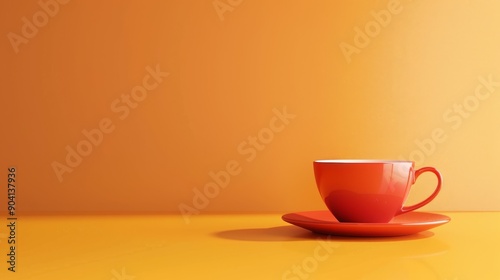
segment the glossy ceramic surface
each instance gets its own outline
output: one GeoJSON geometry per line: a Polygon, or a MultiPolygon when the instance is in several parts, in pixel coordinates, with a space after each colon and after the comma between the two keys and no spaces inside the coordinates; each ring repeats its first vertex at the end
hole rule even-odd
{"type": "Polygon", "coordinates": [[[425,167],[414,171],[414,162],[408,161],[348,160],[317,160],[313,164],[316,183],[321,196],[326,205],[339,221],[346,222],[381,223],[390,221],[394,216],[415,210],[427,204],[435,198],[439,192],[442,184],[441,174],[434,167],[425,167]],[[437,185],[433,193],[426,200],[411,206],[403,206],[411,187],[423,172],[433,172],[437,178],[437,185]]]}
{"type": "Polygon", "coordinates": [[[292,213],[286,214],[282,216],[283,220],[294,225],[310,230],[316,233],[345,236],[362,236],[366,237],[395,236],[400,236],[409,235],[424,231],[449,222],[450,218],[444,215],[424,212],[411,212],[402,214],[395,217],[388,223],[340,223],[328,210],[322,211],[315,211],[292,213]]]}

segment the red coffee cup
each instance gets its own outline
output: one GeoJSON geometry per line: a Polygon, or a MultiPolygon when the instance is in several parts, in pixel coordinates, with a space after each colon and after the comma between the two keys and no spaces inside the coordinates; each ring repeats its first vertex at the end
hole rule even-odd
{"type": "Polygon", "coordinates": [[[339,222],[364,223],[387,223],[395,216],[417,209],[427,204],[435,198],[441,189],[442,181],[441,173],[432,167],[424,167],[415,171],[413,161],[375,160],[339,159],[326,159],[313,161],[314,172],[317,186],[324,203],[339,222]],[[430,172],[435,174],[437,178],[437,186],[433,193],[425,200],[412,206],[404,206],[409,190],[419,176],[425,172],[430,172]]]}

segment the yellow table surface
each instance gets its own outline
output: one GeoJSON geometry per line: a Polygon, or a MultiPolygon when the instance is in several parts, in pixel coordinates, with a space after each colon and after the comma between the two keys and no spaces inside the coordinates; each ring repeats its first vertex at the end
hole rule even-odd
{"type": "Polygon", "coordinates": [[[132,215],[22,216],[18,217],[16,231],[16,273],[8,271],[6,226],[2,226],[0,233],[1,268],[0,279],[98,279],[109,280],[174,279],[288,279],[292,280],[313,279],[461,279],[500,279],[500,212],[442,212],[453,219],[450,223],[412,236],[392,238],[352,238],[317,235],[283,222],[280,215],[202,215],[193,217],[191,223],[187,225],[179,215],[132,215]]]}

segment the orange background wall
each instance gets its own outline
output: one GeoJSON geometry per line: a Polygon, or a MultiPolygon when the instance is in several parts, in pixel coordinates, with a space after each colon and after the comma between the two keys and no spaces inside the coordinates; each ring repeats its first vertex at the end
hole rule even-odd
{"type": "MultiPolygon", "coordinates": [[[[159,1],[31,1],[1,1],[0,6],[1,103],[0,118],[1,130],[0,155],[2,186],[5,190],[8,165],[18,167],[18,211],[31,212],[119,211],[124,212],[157,211],[179,213],[179,205],[201,213],[270,211],[279,212],[320,209],[324,208],[316,190],[311,161],[320,158],[367,158],[414,159],[418,166],[434,165],[442,172],[445,180],[442,193],[426,210],[500,210],[498,180],[498,159],[500,155],[500,22],[498,1],[409,1],[241,1],[237,0],[159,1]],[[210,173],[225,170],[229,162],[230,180],[225,188],[214,187],[210,173]],[[89,151],[83,129],[94,134],[101,121],[107,132],[94,139],[89,151]],[[69,165],[66,161],[68,150],[79,146],[87,155],[69,165]],[[140,92],[145,78],[151,89],[136,102],[122,100],[140,92]],[[147,69],[169,74],[152,79],[147,69]],[[202,199],[195,193],[205,188],[210,198],[202,199]],[[284,122],[276,117],[284,110],[290,115],[284,122]],[[59,178],[53,164],[66,167],[59,178]]],[[[409,203],[418,201],[430,193],[435,180],[430,176],[422,178],[412,191],[409,203]]],[[[1,191],[0,205],[6,205],[6,190],[1,191]]]]}

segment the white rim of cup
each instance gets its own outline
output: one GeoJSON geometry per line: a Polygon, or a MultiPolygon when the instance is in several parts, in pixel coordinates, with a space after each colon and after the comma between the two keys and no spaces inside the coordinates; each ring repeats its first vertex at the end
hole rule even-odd
{"type": "Polygon", "coordinates": [[[379,159],[381,160],[375,159],[321,159],[317,160],[314,160],[314,163],[327,163],[344,164],[361,163],[359,164],[374,163],[405,163],[410,162],[412,161],[398,160],[391,160],[379,159]]]}

